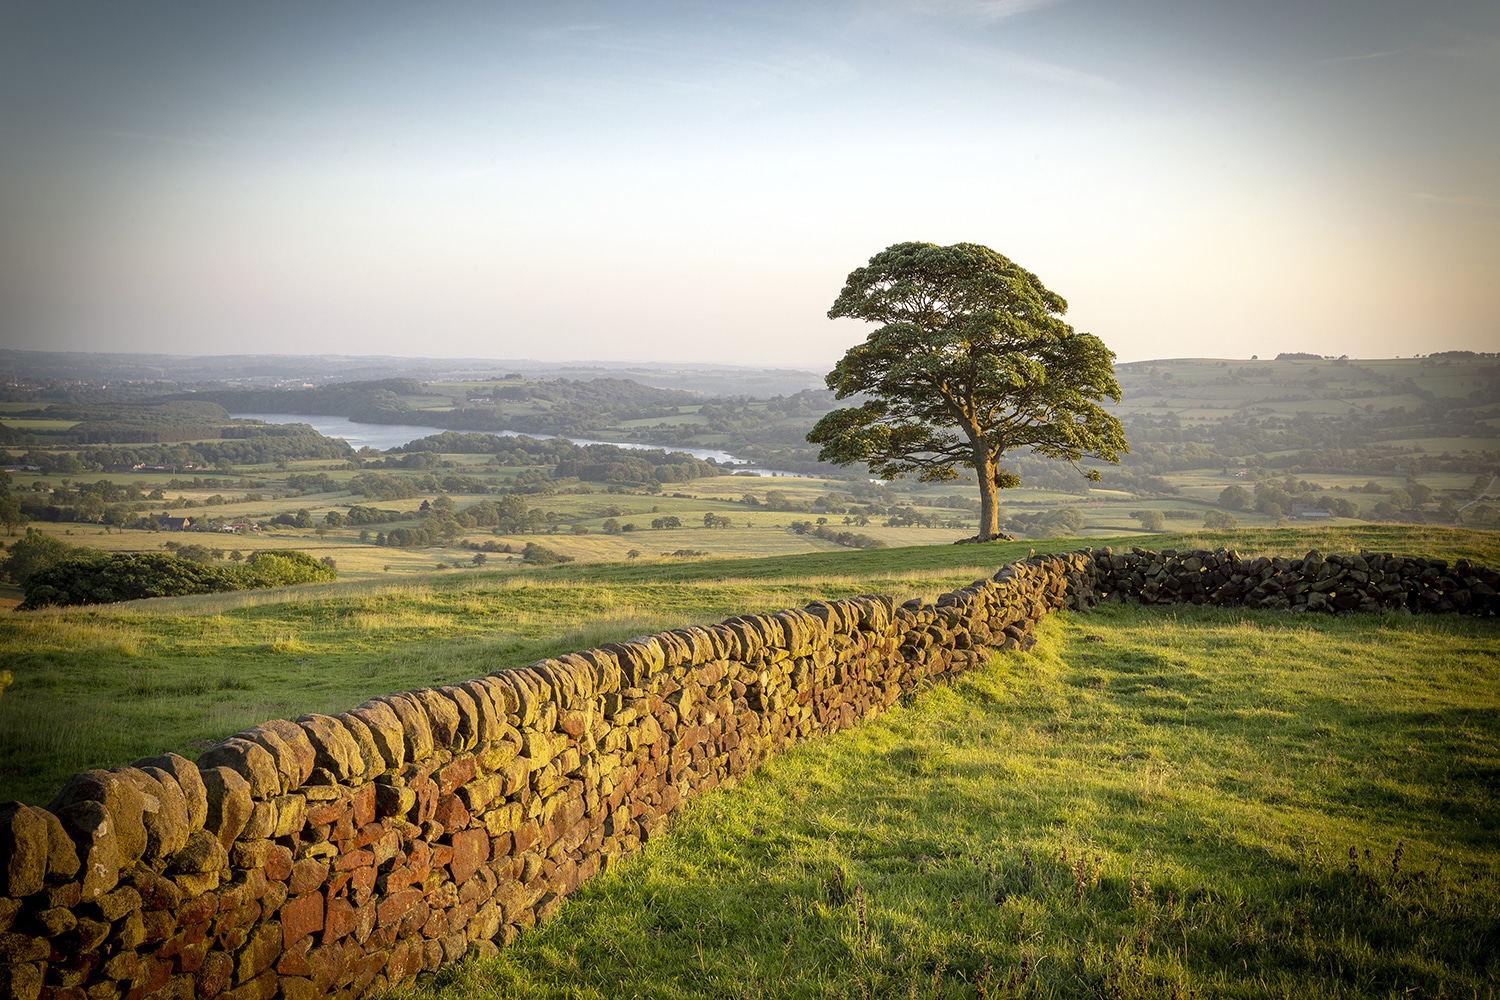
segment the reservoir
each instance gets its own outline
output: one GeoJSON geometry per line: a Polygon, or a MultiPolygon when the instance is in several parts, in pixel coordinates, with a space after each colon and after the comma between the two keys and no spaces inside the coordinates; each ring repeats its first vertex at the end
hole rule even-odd
{"type": "MultiPolygon", "coordinates": [[[[402,446],[418,439],[443,432],[442,428],[413,425],[364,423],[337,416],[258,413],[231,413],[231,418],[255,420],[270,424],[304,423],[311,426],[324,436],[343,439],[356,450],[366,446],[381,451],[402,446]]],[[[578,445],[607,444],[630,450],[659,450],[686,453],[702,460],[712,459],[718,464],[733,467],[736,472],[744,471],[764,476],[801,477],[795,473],[754,467],[721,450],[687,447],[654,445],[635,442],[608,442],[576,437],[567,438],[578,445]]],[[[523,435],[508,431],[458,432],[456,433],[485,433],[497,436],[527,436],[538,439],[548,439],[555,436],[541,433],[523,435]]]]}

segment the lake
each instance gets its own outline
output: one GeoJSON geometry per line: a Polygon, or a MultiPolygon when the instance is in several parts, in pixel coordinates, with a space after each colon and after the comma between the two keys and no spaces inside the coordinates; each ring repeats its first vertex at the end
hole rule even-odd
{"type": "MultiPolygon", "coordinates": [[[[305,423],[327,437],[343,439],[355,449],[366,447],[382,451],[402,446],[412,441],[443,432],[441,428],[412,425],[364,423],[337,416],[255,413],[232,413],[231,418],[261,421],[270,424],[305,423]]],[[[754,467],[721,450],[648,444],[633,442],[609,442],[571,437],[571,441],[580,445],[597,444],[611,444],[624,449],[641,450],[662,450],[686,453],[703,460],[712,459],[719,464],[732,466],[736,472],[747,472],[763,476],[803,478],[797,473],[754,467]]],[[[499,436],[524,436],[516,432],[504,431],[464,432],[465,433],[487,433],[499,436]]],[[[547,434],[526,434],[532,438],[547,439],[555,436],[547,434]]]]}

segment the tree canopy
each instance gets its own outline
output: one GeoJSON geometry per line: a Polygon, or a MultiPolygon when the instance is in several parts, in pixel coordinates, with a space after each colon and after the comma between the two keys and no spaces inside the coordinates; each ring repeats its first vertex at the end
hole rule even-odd
{"type": "Polygon", "coordinates": [[[841,464],[864,462],[875,475],[890,479],[915,473],[924,482],[957,479],[959,465],[974,470],[981,498],[980,541],[998,537],[997,490],[1019,486],[1020,478],[999,463],[1003,455],[1021,449],[1074,463],[1089,457],[1115,463],[1128,448],[1121,425],[1100,403],[1121,397],[1111,353],[1095,335],[1077,332],[1062,319],[1068,305],[1033,274],[985,246],[963,243],[942,247],[922,242],[893,245],[850,274],[828,316],[857,318],[882,325],[849,350],[825,380],[838,398],[866,397],[860,406],[833,410],[817,422],[807,439],[821,446],[820,459],[841,464]]]}

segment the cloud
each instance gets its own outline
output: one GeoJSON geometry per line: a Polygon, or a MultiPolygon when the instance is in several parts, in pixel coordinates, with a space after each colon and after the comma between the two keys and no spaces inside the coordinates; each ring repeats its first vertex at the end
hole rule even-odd
{"type": "Polygon", "coordinates": [[[898,7],[910,13],[988,22],[1001,20],[1026,13],[1032,10],[1053,5],[1061,0],[901,0],[898,7]]]}
{"type": "Polygon", "coordinates": [[[1384,58],[1400,54],[1416,48],[1416,46],[1406,46],[1396,49],[1345,56],[1333,57],[1320,61],[1326,64],[1360,61],[1384,58]]]}

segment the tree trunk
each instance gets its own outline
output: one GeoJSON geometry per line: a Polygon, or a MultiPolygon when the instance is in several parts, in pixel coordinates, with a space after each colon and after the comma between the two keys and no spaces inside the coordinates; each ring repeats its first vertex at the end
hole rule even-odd
{"type": "Polygon", "coordinates": [[[974,445],[974,466],[978,482],[981,504],[979,528],[976,538],[980,541],[994,540],[999,535],[998,520],[998,491],[995,481],[995,467],[987,448],[979,445],[974,445]]]}

